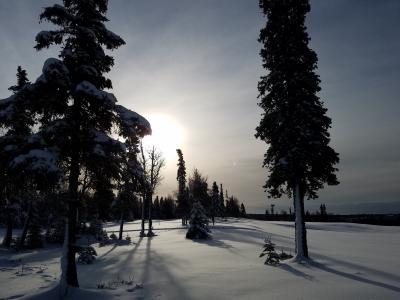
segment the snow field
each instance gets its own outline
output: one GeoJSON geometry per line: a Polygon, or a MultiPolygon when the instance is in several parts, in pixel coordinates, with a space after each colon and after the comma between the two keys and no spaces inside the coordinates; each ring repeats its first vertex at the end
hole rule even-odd
{"type": "MultiPolygon", "coordinates": [[[[80,290],[72,290],[68,299],[250,299],[384,299],[400,299],[400,262],[398,252],[400,245],[400,228],[338,223],[307,223],[310,256],[314,259],[309,264],[302,264],[287,262],[275,267],[264,265],[264,258],[259,258],[264,238],[270,234],[278,252],[282,247],[287,253],[294,250],[294,231],[293,224],[288,222],[269,222],[241,219],[230,219],[226,222],[217,222],[212,230],[213,240],[195,241],[185,239],[186,229],[176,229],[181,227],[180,220],[153,222],[157,236],[152,238],[139,238],[139,231],[126,232],[132,237],[132,243],[115,243],[100,248],[96,243],[97,259],[92,265],[78,265],[80,290]],[[123,285],[112,290],[96,288],[99,283],[131,278],[135,281],[133,285],[123,285]],[[167,228],[167,230],[157,230],[157,228],[167,228]]],[[[56,286],[58,282],[60,248],[47,248],[17,254],[2,250],[0,257],[0,299],[17,299],[24,294],[26,299],[58,299],[56,286]],[[22,276],[15,273],[21,268],[19,260],[33,269],[22,276]]],[[[140,226],[139,221],[125,224],[124,230],[137,230],[140,226]]],[[[118,225],[109,223],[105,225],[107,231],[118,230],[118,225]]]]}

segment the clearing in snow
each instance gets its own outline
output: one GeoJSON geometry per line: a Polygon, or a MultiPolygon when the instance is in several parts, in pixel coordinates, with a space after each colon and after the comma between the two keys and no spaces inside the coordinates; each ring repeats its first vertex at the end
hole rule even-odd
{"type": "MultiPolygon", "coordinates": [[[[225,221],[217,220],[216,226],[211,226],[213,239],[196,241],[185,239],[186,229],[181,229],[181,220],[152,222],[157,236],[150,238],[139,238],[140,221],[126,223],[124,236],[129,235],[133,241],[112,242],[104,247],[95,246],[98,256],[93,264],[77,266],[81,289],[70,289],[68,299],[213,299],[386,299],[400,299],[400,262],[399,258],[400,240],[400,228],[340,223],[307,223],[310,256],[313,260],[306,265],[287,261],[275,266],[264,265],[265,258],[259,258],[265,237],[270,236],[278,252],[294,253],[294,230],[292,222],[271,222],[242,219],[229,219],[225,221]]],[[[1,249],[0,258],[0,299],[58,299],[59,266],[61,247],[48,247],[40,250],[17,252],[1,249]]],[[[119,225],[108,223],[105,229],[109,232],[119,230],[119,225]]]]}

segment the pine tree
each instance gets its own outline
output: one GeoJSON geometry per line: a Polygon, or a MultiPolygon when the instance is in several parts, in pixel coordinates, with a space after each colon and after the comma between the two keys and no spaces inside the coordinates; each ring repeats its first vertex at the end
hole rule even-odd
{"type": "Polygon", "coordinates": [[[211,237],[209,233],[211,232],[208,228],[208,219],[204,211],[204,209],[200,202],[196,200],[193,204],[191,212],[191,214],[189,222],[190,225],[188,231],[186,235],[186,238],[191,239],[206,239],[211,237]]]}
{"type": "Polygon", "coordinates": [[[37,96],[36,113],[40,115],[40,133],[48,144],[59,150],[58,159],[63,162],[64,172],[69,175],[67,180],[68,194],[68,219],[62,265],[61,287],[66,292],[68,286],[78,287],[75,259],[76,248],[75,243],[77,207],[80,198],[78,191],[81,168],[87,168],[96,183],[95,189],[99,189],[102,183],[109,183],[111,179],[119,180],[121,162],[125,149],[121,142],[111,136],[111,130],[114,125],[122,127],[122,131],[135,134],[139,131],[147,133],[151,130],[148,122],[139,115],[119,105],[114,95],[103,90],[112,88],[111,80],[103,75],[109,72],[114,63],[113,58],[105,53],[104,49],[113,50],[126,43],[118,36],[105,27],[108,0],[100,0],[83,1],[77,0],[63,0],[63,5],[56,4],[43,10],[40,16],[41,21],[49,21],[60,28],[56,30],[40,32],[36,37],[36,50],[47,48],[54,44],[61,46],[60,59],[50,58],[44,63],[43,74],[35,81],[35,92],[37,96]]]}
{"type": "Polygon", "coordinates": [[[213,225],[215,224],[215,220],[216,212],[219,211],[220,211],[219,206],[219,191],[217,183],[214,181],[212,186],[211,195],[211,217],[213,225]]]}
{"type": "Polygon", "coordinates": [[[157,195],[156,197],[153,204],[153,214],[154,218],[159,219],[160,219],[161,215],[161,210],[159,198],[157,195]]]}
{"type": "Polygon", "coordinates": [[[189,201],[188,196],[186,192],[186,168],[185,163],[181,149],[177,149],[178,159],[177,182],[178,180],[178,192],[177,199],[178,211],[182,219],[182,225],[187,225],[187,221],[189,213],[189,201]]]}
{"type": "Polygon", "coordinates": [[[5,134],[0,137],[0,198],[5,204],[6,220],[7,230],[3,242],[3,246],[9,247],[11,242],[13,222],[18,204],[16,199],[22,197],[28,189],[39,189],[40,187],[33,187],[35,181],[37,186],[39,182],[45,183],[45,178],[38,178],[46,163],[46,157],[42,156],[47,152],[35,148],[43,146],[39,138],[32,133],[32,129],[35,122],[35,117],[29,107],[31,84],[28,79],[26,71],[19,66],[17,69],[17,84],[9,88],[13,95],[5,99],[0,100],[0,128],[4,129],[5,134]],[[40,154],[38,158],[36,154],[40,154]]]}
{"type": "Polygon", "coordinates": [[[210,212],[211,204],[210,198],[208,194],[208,187],[207,178],[202,175],[199,170],[195,168],[193,172],[192,176],[189,177],[189,193],[191,198],[200,202],[206,212],[210,212]]]}
{"type": "Polygon", "coordinates": [[[223,186],[224,185],[220,184],[219,197],[219,204],[221,209],[220,211],[220,215],[223,219],[225,216],[225,203],[223,190],[223,186]]]}
{"type": "Polygon", "coordinates": [[[328,130],[331,125],[331,119],[325,115],[327,111],[317,94],[320,90],[319,84],[320,80],[315,71],[317,67],[317,55],[308,45],[309,37],[306,30],[305,21],[306,14],[310,11],[309,0],[260,0],[260,7],[267,18],[266,26],[260,32],[259,41],[263,46],[260,54],[262,58],[264,68],[268,71],[268,75],[261,77],[258,86],[260,101],[259,105],[264,111],[259,125],[256,129],[256,137],[266,142],[269,146],[262,165],[268,169],[269,177],[264,187],[271,198],[279,198],[282,194],[293,195],[296,218],[296,259],[308,258],[308,254],[304,216],[304,196],[309,199],[317,198],[317,190],[322,188],[324,184],[333,185],[338,184],[334,165],[339,162],[338,154],[329,146],[330,138],[328,130]]]}
{"type": "Polygon", "coordinates": [[[240,213],[241,217],[246,217],[247,215],[245,207],[243,203],[241,203],[240,209],[240,213]]]}
{"type": "Polygon", "coordinates": [[[38,209],[34,205],[32,213],[32,219],[31,224],[28,231],[26,243],[28,248],[42,248],[44,244],[44,236],[42,232],[42,229],[40,217],[38,209]]]}
{"type": "Polygon", "coordinates": [[[241,215],[239,202],[237,198],[233,196],[229,196],[231,197],[227,197],[226,204],[226,212],[227,216],[234,217],[240,217],[241,215]]]}

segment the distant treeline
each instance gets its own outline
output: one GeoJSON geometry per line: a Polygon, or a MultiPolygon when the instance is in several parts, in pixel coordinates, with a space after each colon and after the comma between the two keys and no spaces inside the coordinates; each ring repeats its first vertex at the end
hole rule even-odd
{"type": "MultiPolygon", "coordinates": [[[[394,226],[400,226],[400,214],[348,214],[350,215],[330,214],[325,215],[317,214],[306,214],[305,218],[306,222],[337,222],[354,223],[375,225],[394,226]]],[[[247,218],[259,220],[274,221],[294,221],[294,214],[251,214],[247,213],[247,218]]]]}

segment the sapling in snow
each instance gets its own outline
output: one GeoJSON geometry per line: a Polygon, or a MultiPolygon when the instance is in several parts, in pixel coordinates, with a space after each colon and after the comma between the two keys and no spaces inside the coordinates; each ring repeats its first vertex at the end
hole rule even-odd
{"type": "Polygon", "coordinates": [[[189,224],[190,225],[188,230],[186,234],[186,238],[191,239],[206,239],[211,238],[210,231],[208,227],[208,219],[204,211],[203,207],[199,201],[195,201],[193,204],[190,217],[189,224]]]}

